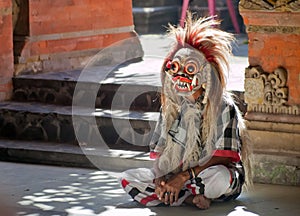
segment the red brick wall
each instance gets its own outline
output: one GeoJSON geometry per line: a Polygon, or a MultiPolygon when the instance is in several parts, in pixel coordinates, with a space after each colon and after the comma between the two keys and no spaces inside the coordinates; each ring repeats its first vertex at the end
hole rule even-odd
{"type": "Polygon", "coordinates": [[[25,56],[34,56],[38,55],[58,53],[65,52],[85,50],[97,48],[101,49],[115,42],[128,38],[132,36],[132,34],[128,32],[123,33],[113,34],[103,34],[92,36],[83,37],[71,38],[56,40],[44,40],[33,42],[29,44],[25,48],[23,52],[25,56]]]}
{"type": "MultiPolygon", "coordinates": [[[[136,36],[133,30],[132,0],[36,0],[29,0],[29,36],[20,54],[21,59],[18,63],[15,73],[17,74],[25,72],[30,72],[32,67],[38,68],[38,72],[45,72],[54,70],[69,70],[77,67],[81,64],[75,65],[70,62],[70,58],[87,58],[87,51],[98,51],[116,42],[136,36]],[[58,54],[62,59],[61,64],[57,66],[51,63],[52,59],[57,59],[58,54]]],[[[73,62],[80,62],[75,59],[73,62]]]]}
{"type": "Polygon", "coordinates": [[[100,29],[113,28],[133,25],[131,0],[30,0],[30,35],[53,34],[58,33],[73,32],[94,29],[100,29]]]}
{"type": "Polygon", "coordinates": [[[30,46],[29,55],[47,54],[52,53],[73,51],[97,48],[102,48],[107,46],[114,42],[127,38],[131,36],[128,32],[116,34],[110,34],[110,33],[91,36],[81,36],[79,32],[86,31],[92,31],[117,28],[121,27],[132,26],[133,22],[131,0],[114,0],[112,3],[111,0],[41,0],[31,0],[29,4],[30,15],[29,18],[29,32],[31,37],[42,37],[46,35],[61,34],[61,38],[58,40],[41,40],[32,42],[30,46]],[[78,32],[78,37],[65,37],[69,33],[75,33],[78,32]]]}
{"type": "MultiPolygon", "coordinates": [[[[134,32],[130,30],[126,31],[123,27],[128,27],[133,26],[132,7],[132,0],[36,0],[29,0],[29,40],[27,40],[23,49],[20,55],[20,60],[19,64],[15,65],[16,73],[29,70],[34,61],[38,61],[43,58],[47,60],[47,64],[39,61],[38,64],[42,70],[46,71],[46,65],[51,64],[51,57],[46,57],[50,54],[54,55],[64,53],[67,61],[69,59],[68,53],[101,49],[106,47],[111,44],[130,37],[136,36],[134,32]],[[28,61],[31,64],[27,65],[28,61]],[[46,56],[40,57],[42,55],[46,56]]],[[[10,99],[12,90],[12,83],[11,79],[14,73],[13,40],[12,7],[12,0],[0,0],[0,40],[1,44],[0,49],[0,101],[10,99]]],[[[69,63],[67,67],[80,66],[80,62],[75,66],[69,63]]],[[[60,69],[71,69],[57,66],[60,69]]]]}
{"type": "Polygon", "coordinates": [[[269,72],[273,72],[278,66],[282,66],[287,69],[288,73],[289,100],[289,104],[300,104],[300,35],[286,34],[282,38],[282,34],[273,34],[269,35],[260,33],[250,33],[248,37],[252,39],[249,44],[249,64],[253,66],[258,65],[262,66],[263,70],[269,72]]]}
{"type": "Polygon", "coordinates": [[[250,29],[248,33],[249,41],[249,64],[252,66],[260,65],[265,72],[273,72],[277,67],[282,66],[287,69],[288,73],[289,103],[291,105],[300,105],[300,32],[297,31],[290,33],[291,28],[300,28],[300,13],[292,13],[264,12],[250,11],[248,12],[243,12],[244,21],[247,26],[265,26],[269,29],[264,32],[254,32],[250,29]],[[288,27],[290,30],[284,30],[284,27],[288,27]],[[281,30],[275,30],[279,27],[281,30]]]}
{"type": "Polygon", "coordinates": [[[0,101],[6,100],[10,98],[12,89],[12,84],[11,77],[12,79],[14,69],[13,68],[13,55],[12,26],[12,4],[11,0],[0,0],[0,43],[1,41],[0,50],[0,101]]]}

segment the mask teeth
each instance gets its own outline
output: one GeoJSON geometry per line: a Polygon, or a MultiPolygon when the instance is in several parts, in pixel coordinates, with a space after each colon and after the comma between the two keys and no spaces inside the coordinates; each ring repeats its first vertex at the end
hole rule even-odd
{"type": "Polygon", "coordinates": [[[192,81],[192,85],[194,88],[197,84],[197,78],[198,77],[194,76],[192,81]]]}
{"type": "Polygon", "coordinates": [[[174,83],[173,86],[173,88],[175,88],[177,83],[174,83]]]}
{"type": "Polygon", "coordinates": [[[188,82],[187,85],[187,87],[191,92],[192,88],[191,90],[191,86],[188,82]]]}

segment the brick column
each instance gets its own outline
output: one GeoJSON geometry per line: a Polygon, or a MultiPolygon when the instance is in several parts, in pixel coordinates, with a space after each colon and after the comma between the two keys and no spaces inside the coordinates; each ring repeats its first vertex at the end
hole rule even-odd
{"type": "Polygon", "coordinates": [[[132,4],[131,0],[84,0],[77,1],[61,0],[27,0],[29,13],[28,22],[28,35],[15,35],[15,42],[21,44],[20,49],[15,51],[16,65],[16,74],[67,70],[83,67],[90,57],[94,55],[104,48],[116,42],[131,38],[132,42],[128,50],[134,52],[142,52],[139,42],[134,31],[132,12],[132,4]]]}
{"type": "Polygon", "coordinates": [[[286,0],[268,1],[240,0],[240,12],[243,17],[246,26],[249,39],[249,66],[246,70],[245,77],[245,100],[248,105],[246,117],[247,121],[247,125],[251,141],[255,150],[256,159],[254,168],[256,181],[270,183],[293,184],[300,185],[300,173],[298,168],[300,164],[300,65],[300,11],[299,0],[290,1],[286,0]]]}
{"type": "Polygon", "coordinates": [[[6,100],[11,97],[12,87],[12,81],[11,81],[13,74],[14,69],[13,66],[13,46],[12,37],[13,33],[12,20],[12,5],[11,0],[0,0],[0,39],[1,43],[0,48],[0,101],[6,100]]]}

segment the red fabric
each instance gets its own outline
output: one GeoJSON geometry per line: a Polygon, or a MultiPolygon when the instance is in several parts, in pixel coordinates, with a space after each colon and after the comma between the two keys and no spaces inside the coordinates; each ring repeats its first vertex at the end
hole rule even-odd
{"type": "Polygon", "coordinates": [[[230,173],[230,185],[231,185],[233,181],[232,172],[228,169],[230,173]]]}
{"type": "Polygon", "coordinates": [[[121,183],[123,188],[125,188],[129,183],[127,180],[123,179],[122,179],[121,183]]]}
{"type": "Polygon", "coordinates": [[[157,200],[158,198],[156,194],[152,194],[152,195],[142,199],[140,202],[141,204],[145,205],[149,202],[154,201],[152,200],[157,200]]]}
{"type": "Polygon", "coordinates": [[[186,186],[187,188],[192,190],[192,194],[195,195],[196,195],[196,188],[191,186],[191,184],[187,184],[186,186]]]}
{"type": "Polygon", "coordinates": [[[151,151],[153,152],[150,152],[150,159],[157,159],[159,155],[159,153],[155,152],[151,151]]]}
{"type": "Polygon", "coordinates": [[[240,161],[240,157],[239,153],[234,151],[228,150],[215,150],[214,154],[212,155],[215,156],[224,157],[228,157],[232,159],[232,162],[238,162],[240,161]]]}

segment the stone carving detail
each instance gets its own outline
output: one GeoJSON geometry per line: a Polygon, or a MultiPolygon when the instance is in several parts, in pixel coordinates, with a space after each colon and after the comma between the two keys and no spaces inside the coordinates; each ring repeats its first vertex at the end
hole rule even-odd
{"type": "Polygon", "coordinates": [[[269,113],[282,114],[299,115],[300,111],[299,107],[295,106],[289,106],[286,104],[288,100],[287,74],[287,72],[284,68],[280,67],[276,69],[273,73],[267,73],[262,70],[261,67],[252,67],[246,69],[245,76],[245,100],[248,105],[247,111],[269,113]]]}
{"type": "Polygon", "coordinates": [[[252,32],[269,33],[274,33],[291,34],[300,34],[300,27],[292,26],[262,26],[250,25],[248,26],[247,27],[247,32],[252,32]]]}
{"type": "Polygon", "coordinates": [[[300,0],[241,0],[239,4],[240,9],[243,10],[243,9],[248,10],[265,10],[284,11],[299,11],[300,9],[300,0]]]}
{"type": "Polygon", "coordinates": [[[266,1],[258,0],[241,0],[239,4],[239,6],[241,9],[254,10],[272,10],[273,7],[265,2],[266,1]]]}

